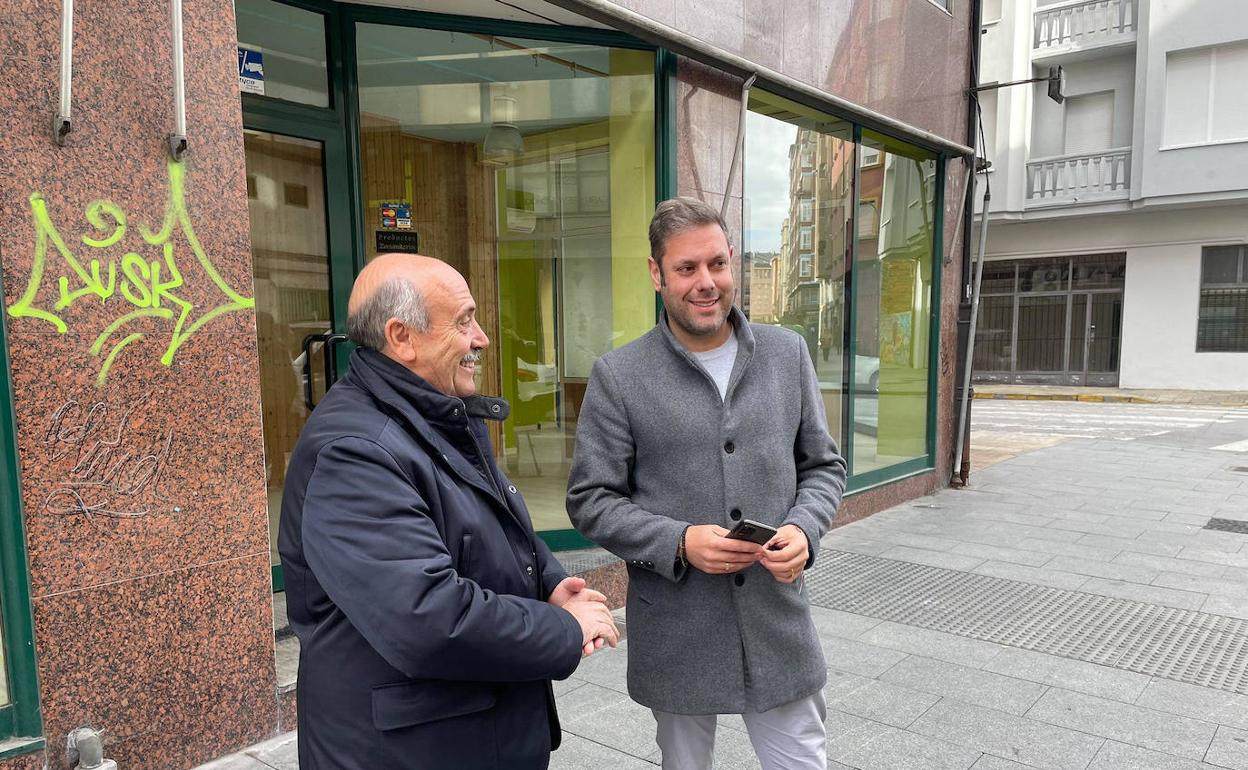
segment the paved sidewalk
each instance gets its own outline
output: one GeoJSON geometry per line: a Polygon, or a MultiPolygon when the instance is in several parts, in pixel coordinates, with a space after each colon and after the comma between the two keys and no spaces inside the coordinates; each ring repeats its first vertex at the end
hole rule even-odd
{"type": "Polygon", "coordinates": [[[1248,391],[1221,391],[1146,389],[1131,389],[1084,386],[1058,386],[1015,384],[983,384],[973,384],[974,398],[981,399],[1045,400],[1097,402],[1232,406],[1248,406],[1248,391]]]}
{"type": "MultiPolygon", "coordinates": [[[[1000,462],[974,475],[969,489],[941,491],[836,530],[824,538],[821,559],[805,583],[827,660],[829,767],[891,770],[1048,768],[1170,770],[1248,769],[1248,535],[1205,528],[1211,518],[1248,523],[1248,455],[1136,440],[1074,439],[1000,462]]],[[[550,765],[557,770],[654,768],[659,760],[650,713],[626,697],[626,657],[622,649],[593,655],[557,692],[566,738],[550,765]]],[[[209,766],[216,770],[289,770],[296,767],[288,737],[209,766]]],[[[741,719],[727,716],[720,721],[716,768],[757,768],[741,719]]]]}

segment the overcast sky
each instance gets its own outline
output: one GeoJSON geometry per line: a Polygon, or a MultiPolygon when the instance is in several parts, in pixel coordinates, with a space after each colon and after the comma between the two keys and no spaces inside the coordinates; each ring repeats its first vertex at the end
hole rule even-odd
{"type": "Polygon", "coordinates": [[[747,117],[744,162],[744,183],[747,220],[745,224],[744,247],[746,251],[763,252],[778,252],[780,248],[781,225],[788,213],[789,194],[788,175],[788,149],[796,141],[797,127],[750,111],[747,117]]]}

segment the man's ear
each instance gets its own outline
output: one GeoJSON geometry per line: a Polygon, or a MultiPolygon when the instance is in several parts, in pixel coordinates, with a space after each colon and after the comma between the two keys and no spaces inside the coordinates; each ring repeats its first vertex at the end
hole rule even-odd
{"type": "Polygon", "coordinates": [[[659,292],[664,285],[661,267],[657,261],[652,256],[648,258],[648,265],[654,291],[659,292]]]}
{"type": "Polygon", "coordinates": [[[392,358],[403,363],[411,363],[416,359],[417,342],[409,327],[397,318],[390,318],[384,328],[384,334],[387,346],[386,353],[392,358]]]}

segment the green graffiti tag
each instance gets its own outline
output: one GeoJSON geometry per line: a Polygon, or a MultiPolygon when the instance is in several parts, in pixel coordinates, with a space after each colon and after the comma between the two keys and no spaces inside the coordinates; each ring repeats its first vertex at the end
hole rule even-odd
{"type": "MultiPolygon", "coordinates": [[[[149,260],[134,251],[125,251],[121,257],[79,259],[53,223],[45,198],[37,192],[28,198],[35,231],[35,251],[29,280],[24,294],[7,309],[11,317],[39,319],[54,326],[59,333],[65,334],[69,327],[57,314],[82,299],[94,297],[104,304],[120,295],[124,308],[135,308],[116,318],[96,337],[89,350],[94,357],[104,355],[95,386],[102,387],[117,356],[125,347],[145,337],[140,331],[127,334],[105,351],[105,347],[124,326],[144,317],[174,321],[169,343],[159,361],[170,367],[178,350],[202,327],[222,314],[254,307],[254,300],[235,291],[221,276],[195,234],[185,202],[185,169],[180,163],[168,163],[168,197],[161,227],[155,231],[138,224],[137,231],[144,243],[160,250],[160,257],[149,260]],[[226,300],[195,317],[196,305],[177,293],[186,286],[178,263],[175,237],[179,232],[205,274],[226,300]],[[47,258],[53,248],[69,270],[56,277],[56,299],[50,308],[35,303],[48,271],[47,258]]],[[[87,205],[84,215],[93,230],[80,238],[88,256],[121,244],[130,228],[125,210],[108,200],[96,200],[87,205]]]]}

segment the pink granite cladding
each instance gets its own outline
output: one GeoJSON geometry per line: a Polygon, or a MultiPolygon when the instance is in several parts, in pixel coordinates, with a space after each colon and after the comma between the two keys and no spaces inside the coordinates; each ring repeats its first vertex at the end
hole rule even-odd
{"type": "Polygon", "coordinates": [[[186,345],[168,368],[158,361],[163,344],[155,331],[119,355],[102,390],[94,387],[100,363],[79,351],[90,342],[77,335],[13,334],[9,335],[20,455],[23,461],[22,485],[33,596],[38,596],[269,551],[254,340],[250,335],[198,336],[186,345]]]}
{"type": "MultiPolygon", "coordinates": [[[[45,748],[21,755],[0,760],[0,770],[45,770],[48,750],[45,748]]],[[[51,767],[57,767],[54,763],[51,767]]]]}
{"type": "Polygon", "coordinates": [[[298,729],[297,689],[292,687],[277,694],[278,724],[278,733],[287,732],[298,729]]]}
{"type": "Polygon", "coordinates": [[[739,0],[618,0],[617,4],[746,59],[858,104],[960,143],[965,143],[965,87],[968,76],[970,2],[952,2],[952,15],[925,0],[739,0]]]}
{"type": "Polygon", "coordinates": [[[578,574],[585,579],[589,587],[602,593],[607,597],[607,604],[612,608],[624,607],[627,593],[628,579],[626,566],[621,560],[610,564],[595,568],[578,574]]]}
{"type": "Polygon", "coordinates": [[[168,4],[162,0],[79,0],[75,5],[73,129],[64,148],[54,146],[50,134],[59,88],[59,4],[14,0],[0,21],[0,147],[6,172],[0,176],[0,252],[29,558],[42,707],[52,766],[57,768],[66,731],[87,723],[108,731],[108,754],[126,768],[181,769],[269,736],[277,729],[266,505],[242,132],[237,85],[234,16],[229,0],[184,4],[187,123],[191,154],[180,168],[170,170],[166,136],[174,130],[168,4]],[[69,292],[88,290],[59,307],[61,276],[69,292]],[[164,291],[154,288],[154,263],[166,282],[179,275],[164,291]],[[153,308],[155,296],[164,315],[125,316],[153,308]],[[102,384],[96,382],[114,348],[116,355],[102,384]]]}
{"type": "Polygon", "coordinates": [[[128,770],[168,770],[191,767],[276,733],[277,723],[267,553],[38,599],[33,604],[45,727],[50,746],[58,746],[70,730],[87,723],[107,732],[107,755],[128,770]]]}

